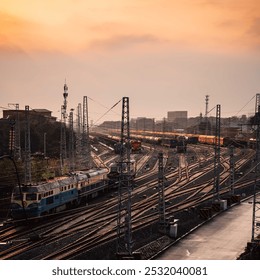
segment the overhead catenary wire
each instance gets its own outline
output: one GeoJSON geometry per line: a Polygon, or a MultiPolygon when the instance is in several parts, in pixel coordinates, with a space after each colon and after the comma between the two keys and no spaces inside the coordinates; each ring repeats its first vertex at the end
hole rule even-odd
{"type": "Polygon", "coordinates": [[[216,108],[216,107],[215,105],[212,109],[207,112],[208,114],[216,108]]]}
{"type": "Polygon", "coordinates": [[[236,116],[248,105],[251,101],[255,99],[255,95],[253,96],[252,97],[240,110],[236,113],[236,116]]]}
{"type": "MultiPolygon", "coordinates": [[[[110,108],[106,106],[99,102],[88,96],[88,100],[89,99],[94,102],[107,109],[108,109],[110,108]]],[[[119,113],[112,110],[111,109],[112,112],[120,116],[120,114],[119,113]]]]}
{"type": "Polygon", "coordinates": [[[112,109],[118,105],[122,100],[121,99],[116,103],[102,115],[99,119],[94,122],[92,126],[96,125],[98,122],[99,121],[106,115],[111,111],[112,111],[112,109]]]}

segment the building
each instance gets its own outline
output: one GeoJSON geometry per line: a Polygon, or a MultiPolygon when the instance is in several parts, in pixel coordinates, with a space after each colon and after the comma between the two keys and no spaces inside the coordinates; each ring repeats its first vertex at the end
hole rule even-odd
{"type": "Polygon", "coordinates": [[[168,112],[167,113],[167,121],[172,124],[173,129],[186,129],[187,127],[188,115],[188,111],[170,111],[168,112]]]}
{"type": "Polygon", "coordinates": [[[136,119],[132,119],[131,122],[131,126],[133,129],[147,131],[154,131],[155,126],[155,122],[154,118],[139,117],[136,119]]]}
{"type": "MultiPolygon", "coordinates": [[[[52,111],[50,111],[46,109],[32,109],[34,110],[29,110],[30,118],[33,119],[34,117],[41,116],[45,117],[47,119],[52,122],[55,122],[57,118],[52,116],[52,111]]],[[[18,116],[19,120],[24,120],[25,118],[25,110],[3,110],[3,119],[13,119],[15,120],[18,116]]]]}

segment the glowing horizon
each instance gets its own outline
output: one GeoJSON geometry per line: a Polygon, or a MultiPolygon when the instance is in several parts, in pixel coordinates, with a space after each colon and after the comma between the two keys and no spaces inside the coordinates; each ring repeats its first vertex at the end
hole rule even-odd
{"type": "Polygon", "coordinates": [[[5,49],[20,49],[24,51],[47,51],[76,52],[110,47],[122,42],[131,43],[131,39],[141,43],[156,44],[160,43],[177,47],[192,47],[204,50],[215,51],[220,49],[228,51],[247,50],[259,50],[260,41],[259,37],[260,19],[258,12],[260,5],[257,0],[224,0],[215,1],[211,0],[176,1],[159,0],[137,0],[131,1],[127,0],[97,1],[48,0],[42,1],[21,0],[5,0],[0,2],[0,48],[5,49]]]}
{"type": "MultiPolygon", "coordinates": [[[[33,108],[44,107],[54,112],[58,111],[62,102],[62,90],[65,77],[67,78],[69,89],[69,106],[74,109],[86,94],[109,107],[124,96],[130,96],[132,117],[149,117],[162,118],[170,111],[187,110],[190,116],[198,116],[200,112],[204,112],[204,99],[206,94],[210,94],[210,108],[219,103],[223,105],[223,114],[236,114],[246,103],[249,97],[259,92],[260,55],[260,4],[258,0],[86,0],[0,0],[0,91],[1,101],[0,106],[5,107],[9,102],[29,105],[33,108]]],[[[104,113],[94,104],[91,108],[94,120],[104,113]]]]}

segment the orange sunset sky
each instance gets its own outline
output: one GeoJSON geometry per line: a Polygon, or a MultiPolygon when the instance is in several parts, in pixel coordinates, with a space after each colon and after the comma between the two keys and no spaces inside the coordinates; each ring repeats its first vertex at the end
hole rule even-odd
{"type": "MultiPolygon", "coordinates": [[[[130,117],[152,117],[159,119],[167,116],[167,111],[187,110],[189,117],[198,115],[205,112],[205,94],[210,95],[209,108],[213,108],[217,104],[221,104],[222,117],[252,113],[254,109],[254,100],[249,102],[256,93],[260,92],[260,0],[70,0],[0,0],[0,102],[1,110],[8,107],[8,103],[19,103],[21,109],[27,104],[32,108],[45,108],[53,111],[53,115],[59,117],[59,109],[62,103],[63,84],[66,78],[69,89],[68,108],[75,108],[85,95],[90,96],[89,107],[90,120],[96,121],[113,105],[124,96],[130,96],[130,117]]],[[[120,120],[121,107],[117,106],[114,110],[105,116],[101,121],[108,119],[120,120]]]]}

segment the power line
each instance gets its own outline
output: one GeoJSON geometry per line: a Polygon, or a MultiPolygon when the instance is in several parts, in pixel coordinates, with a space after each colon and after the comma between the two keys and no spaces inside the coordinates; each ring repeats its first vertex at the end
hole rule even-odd
{"type": "Polygon", "coordinates": [[[121,99],[109,109],[97,120],[94,122],[92,126],[93,126],[101,119],[107,114],[115,107],[121,102],[121,99]]]}
{"type": "Polygon", "coordinates": [[[254,98],[255,100],[255,94],[243,107],[235,114],[237,115],[250,103],[254,98]]]}

